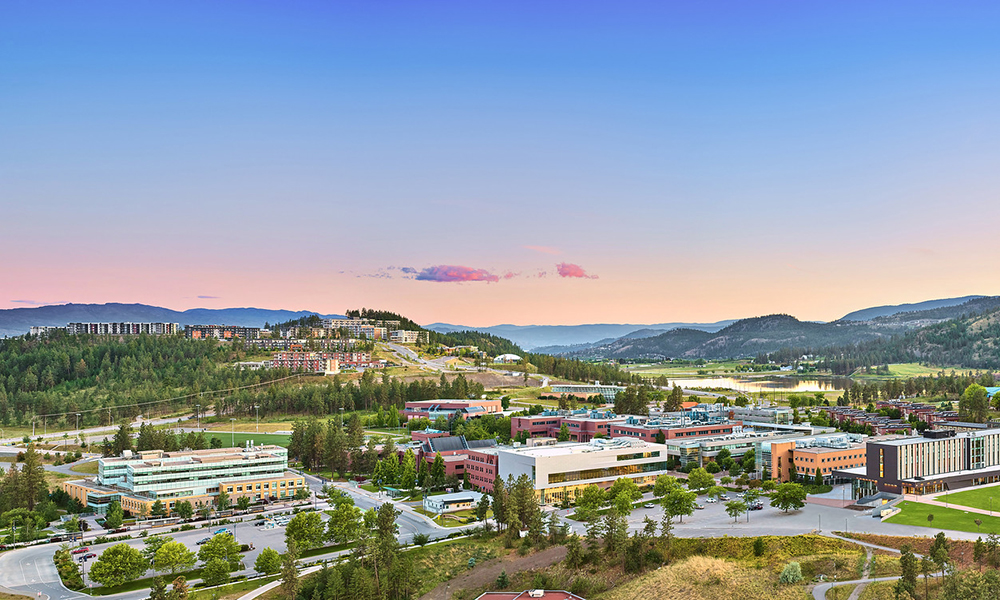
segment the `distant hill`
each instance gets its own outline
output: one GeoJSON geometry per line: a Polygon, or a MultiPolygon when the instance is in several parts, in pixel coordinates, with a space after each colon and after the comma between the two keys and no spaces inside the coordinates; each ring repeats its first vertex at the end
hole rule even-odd
{"type": "Polygon", "coordinates": [[[842,321],[865,321],[881,317],[889,316],[905,312],[921,311],[954,306],[964,304],[971,301],[985,297],[974,295],[957,298],[932,300],[916,303],[874,307],[858,310],[850,313],[841,318],[842,321]]]}
{"type": "MultiPolygon", "coordinates": [[[[223,324],[261,327],[267,322],[275,323],[317,314],[309,311],[270,310],[257,308],[195,309],[180,311],[142,304],[107,303],[103,304],[70,304],[0,310],[0,336],[14,336],[27,334],[31,326],[64,326],[70,322],[167,322],[178,323],[182,326],[192,324],[223,324]]],[[[319,315],[325,318],[335,318],[341,315],[319,315]]]]}
{"type": "Polygon", "coordinates": [[[544,347],[551,349],[556,346],[571,346],[590,345],[601,340],[613,340],[642,331],[654,335],[659,332],[680,328],[689,328],[707,331],[717,331],[735,321],[729,320],[712,323],[666,323],[649,325],[639,324],[591,324],[563,326],[559,325],[515,325],[505,324],[486,327],[473,327],[443,323],[434,323],[423,327],[442,333],[470,330],[488,333],[509,339],[527,350],[536,351],[544,347]]]}
{"type": "MultiPolygon", "coordinates": [[[[916,311],[901,312],[864,321],[841,320],[829,323],[804,322],[788,315],[770,315],[738,321],[714,333],[688,329],[676,329],[656,336],[637,339],[624,337],[607,344],[566,352],[565,356],[588,359],[624,358],[641,359],[690,358],[729,358],[748,357],[790,349],[816,351],[836,346],[838,354],[852,354],[855,347],[883,349],[893,347],[897,356],[911,356],[915,359],[933,354],[952,357],[963,362],[942,363],[984,366],[989,359],[991,341],[979,343],[979,349],[966,351],[958,346],[969,344],[972,336],[965,336],[960,343],[953,340],[950,345],[927,341],[917,334],[925,331],[931,340],[940,339],[938,331],[951,332],[949,326],[959,320],[1000,310],[1000,297],[977,297],[961,304],[916,311]],[[912,350],[894,346],[901,339],[912,340],[912,350]]],[[[875,356],[875,350],[865,350],[866,356],[875,356]]]]}

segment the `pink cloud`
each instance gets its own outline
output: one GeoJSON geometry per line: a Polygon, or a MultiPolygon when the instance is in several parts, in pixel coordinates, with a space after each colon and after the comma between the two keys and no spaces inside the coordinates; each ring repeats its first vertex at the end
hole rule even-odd
{"type": "Polygon", "coordinates": [[[499,277],[483,269],[475,269],[463,266],[445,265],[440,265],[423,269],[416,277],[417,280],[439,282],[455,282],[478,281],[496,282],[499,281],[499,277]]]}
{"type": "Polygon", "coordinates": [[[511,279],[519,276],[520,274],[521,273],[517,273],[509,271],[505,273],[504,272],[503,279],[511,279]]]}
{"type": "Polygon", "coordinates": [[[583,268],[578,265],[570,263],[560,263],[556,265],[557,272],[560,277],[567,278],[580,278],[597,279],[597,275],[588,275],[583,268]]]}
{"type": "Polygon", "coordinates": [[[556,248],[549,246],[528,245],[524,245],[523,248],[546,254],[556,255],[561,254],[561,251],[556,248]]]}

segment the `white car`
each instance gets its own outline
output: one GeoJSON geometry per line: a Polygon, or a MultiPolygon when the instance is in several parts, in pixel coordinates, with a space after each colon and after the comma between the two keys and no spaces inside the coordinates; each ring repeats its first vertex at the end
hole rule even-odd
{"type": "Polygon", "coordinates": [[[711,496],[707,498],[706,498],[705,502],[708,503],[717,503],[718,501],[717,497],[711,496]]]}

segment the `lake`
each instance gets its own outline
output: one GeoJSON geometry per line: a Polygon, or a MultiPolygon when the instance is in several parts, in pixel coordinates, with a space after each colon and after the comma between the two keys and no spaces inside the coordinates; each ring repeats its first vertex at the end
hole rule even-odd
{"type": "Polygon", "coordinates": [[[684,388],[725,388],[746,393],[776,392],[791,393],[800,393],[834,391],[842,391],[852,386],[852,380],[847,377],[805,378],[790,376],[765,376],[763,377],[716,377],[694,378],[668,378],[671,386],[675,384],[684,388]]]}

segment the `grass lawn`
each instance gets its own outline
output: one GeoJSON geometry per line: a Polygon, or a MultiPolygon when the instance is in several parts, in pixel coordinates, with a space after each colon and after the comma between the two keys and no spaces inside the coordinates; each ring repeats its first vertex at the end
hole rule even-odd
{"type": "Polygon", "coordinates": [[[210,431],[206,433],[206,439],[216,438],[220,439],[224,447],[230,447],[234,446],[233,439],[236,446],[244,446],[247,440],[253,440],[255,444],[272,444],[284,447],[289,445],[291,436],[286,434],[247,433],[239,432],[234,433],[220,431],[214,432],[210,431]]]}
{"type": "Polygon", "coordinates": [[[413,559],[415,569],[420,575],[422,585],[415,596],[419,597],[435,588],[439,584],[467,571],[469,558],[475,558],[478,564],[501,555],[502,543],[496,538],[483,540],[479,539],[463,538],[437,544],[433,544],[407,551],[405,555],[413,559]]]}
{"type": "Polygon", "coordinates": [[[75,472],[87,474],[97,474],[99,465],[97,460],[73,465],[70,470],[75,472]]]}
{"type": "Polygon", "coordinates": [[[1000,533],[1000,518],[961,510],[905,501],[899,504],[901,512],[887,519],[888,522],[925,527],[938,530],[944,529],[974,533],[1000,533]],[[979,519],[983,522],[981,528],[976,528],[975,519],[979,519]],[[930,513],[934,516],[933,521],[929,522],[927,518],[930,513]]]}
{"type": "MultiPolygon", "coordinates": [[[[244,595],[248,592],[254,590],[278,579],[279,575],[274,575],[263,578],[242,581],[221,587],[208,590],[200,590],[189,593],[188,600],[232,600],[240,597],[244,595]]],[[[164,578],[170,583],[172,579],[164,578]]]]}
{"type": "MultiPolygon", "coordinates": [[[[438,515],[420,508],[415,508],[415,511],[430,518],[440,525],[447,527],[457,527],[467,524],[462,522],[470,515],[463,516],[458,518],[451,518],[460,513],[450,513],[446,515],[438,515]]],[[[468,513],[472,511],[460,511],[464,513],[468,513]]]]}
{"type": "Polygon", "coordinates": [[[856,584],[848,584],[834,587],[829,589],[826,595],[827,600],[847,600],[856,587],[856,584]]]}
{"type": "Polygon", "coordinates": [[[982,487],[960,492],[953,493],[937,497],[940,502],[946,502],[950,504],[956,504],[986,510],[994,509],[1000,512],[1000,486],[993,486],[989,487],[982,487]]]}

